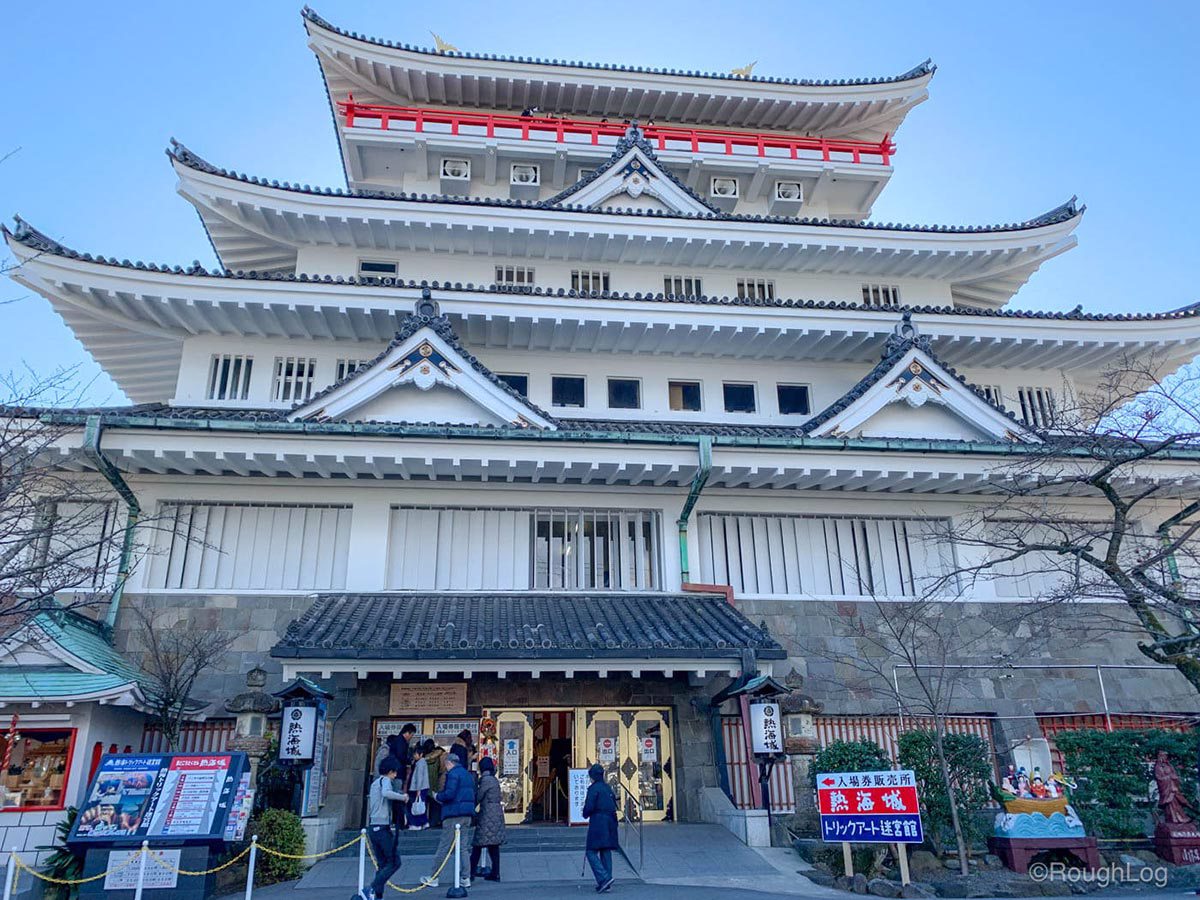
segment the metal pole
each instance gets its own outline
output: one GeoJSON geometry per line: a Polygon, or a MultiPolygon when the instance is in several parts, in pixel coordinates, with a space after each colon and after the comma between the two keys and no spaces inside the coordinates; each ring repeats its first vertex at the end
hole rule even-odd
{"type": "Polygon", "coordinates": [[[367,831],[364,827],[360,832],[358,868],[358,887],[361,894],[365,885],[365,871],[366,855],[367,831]]]}
{"type": "Polygon", "coordinates": [[[3,900],[11,900],[12,890],[15,877],[16,861],[15,861],[17,850],[15,844],[11,849],[6,869],[5,885],[3,896],[3,900]]]}
{"type": "Polygon", "coordinates": [[[467,890],[462,885],[460,880],[461,868],[461,823],[455,823],[454,861],[454,885],[446,893],[446,898],[463,898],[468,896],[467,890]]]}
{"type": "Polygon", "coordinates": [[[1110,712],[1103,678],[1101,665],[1096,665],[1096,670],[1098,681],[1104,712],[1106,727],[1106,731],[1110,732],[1113,730],[1110,712]]]}
{"type": "Polygon", "coordinates": [[[138,877],[135,891],[134,900],[142,900],[145,869],[149,851],[148,841],[144,840],[141,846],[141,856],[139,860],[139,864],[138,877]]]}
{"type": "Polygon", "coordinates": [[[245,892],[245,900],[251,900],[252,896],[257,854],[257,835],[253,835],[249,854],[248,869],[245,892]]]}

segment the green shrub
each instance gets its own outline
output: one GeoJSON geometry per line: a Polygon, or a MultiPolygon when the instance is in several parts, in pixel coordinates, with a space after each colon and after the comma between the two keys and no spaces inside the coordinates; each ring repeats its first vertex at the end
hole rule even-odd
{"type": "Polygon", "coordinates": [[[818,774],[827,773],[878,771],[891,769],[892,765],[879,746],[872,741],[864,739],[855,741],[833,741],[814,756],[809,768],[810,788],[816,790],[816,778],[818,774]]]}
{"type": "Polygon", "coordinates": [[[252,819],[247,830],[247,835],[257,835],[260,849],[257,855],[255,881],[256,885],[267,885],[298,878],[304,869],[303,861],[279,857],[263,851],[263,847],[295,855],[303,854],[305,850],[305,834],[299,817],[290,811],[279,809],[267,809],[252,819]]]}
{"type": "MultiPolygon", "coordinates": [[[[39,846],[38,850],[51,851],[44,861],[41,870],[44,874],[59,879],[78,879],[82,877],[84,860],[83,856],[74,854],[66,845],[66,840],[79,811],[76,807],[71,807],[66,810],[64,819],[55,826],[55,844],[39,846]]],[[[46,883],[43,896],[48,900],[70,900],[78,895],[78,886],[46,883]]]]}
{"type": "MultiPolygon", "coordinates": [[[[915,730],[902,733],[898,741],[898,758],[901,768],[913,770],[917,781],[926,836],[939,852],[956,845],[950,810],[949,796],[939,768],[933,730],[915,730]]],[[[987,836],[978,817],[970,814],[989,803],[989,779],[994,775],[986,743],[976,735],[946,733],[943,737],[943,747],[959,812],[960,823],[968,847],[987,836]]]]}
{"type": "Polygon", "coordinates": [[[1071,796],[1072,804],[1083,820],[1090,834],[1105,838],[1140,838],[1146,835],[1152,803],[1149,798],[1153,762],[1159,750],[1165,750],[1179,774],[1185,798],[1196,797],[1197,736],[1193,733],[1181,733],[1150,729],[1114,731],[1084,730],[1064,732],[1055,736],[1056,745],[1063,754],[1066,774],[1078,784],[1071,796]]]}

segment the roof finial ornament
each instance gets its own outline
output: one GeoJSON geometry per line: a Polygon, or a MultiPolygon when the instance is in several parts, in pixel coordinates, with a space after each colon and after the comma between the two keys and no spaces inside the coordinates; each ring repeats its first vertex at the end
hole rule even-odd
{"type": "Polygon", "coordinates": [[[643,135],[642,131],[637,120],[634,119],[629,121],[625,137],[626,140],[633,141],[637,141],[641,139],[643,135]]]}
{"type": "Polygon", "coordinates": [[[454,52],[461,52],[458,48],[442,39],[437,33],[430,31],[430,33],[434,39],[437,52],[441,53],[454,52]]]}
{"type": "Polygon", "coordinates": [[[731,69],[730,74],[738,78],[747,79],[751,77],[753,69],[757,64],[757,60],[749,64],[742,67],[731,69]]]}
{"type": "Polygon", "coordinates": [[[440,315],[440,311],[438,303],[432,299],[431,290],[427,287],[422,289],[421,298],[415,303],[415,315],[431,318],[435,318],[440,315]]]}
{"type": "Polygon", "coordinates": [[[902,319],[895,327],[894,332],[897,337],[906,340],[914,340],[919,337],[919,330],[916,324],[912,320],[912,315],[911,311],[905,311],[902,315],[902,319]]]}

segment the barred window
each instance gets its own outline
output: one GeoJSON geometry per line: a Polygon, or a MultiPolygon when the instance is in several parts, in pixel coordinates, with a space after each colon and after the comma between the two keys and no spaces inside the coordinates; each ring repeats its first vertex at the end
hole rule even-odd
{"type": "Polygon", "coordinates": [[[697,517],[702,582],[731,585],[738,594],[760,594],[873,597],[917,597],[954,571],[953,551],[945,537],[947,521],[938,519],[806,515],[761,515],[703,513],[697,517]]]}
{"type": "Polygon", "coordinates": [[[1020,414],[1023,421],[1032,428],[1045,429],[1053,426],[1056,418],[1056,406],[1053,390],[1047,387],[1019,387],[1018,392],[1018,400],[1020,408],[1020,414]]]}
{"type": "Polygon", "coordinates": [[[210,590],[324,590],[345,588],[350,531],[351,506],[165,501],[160,506],[160,521],[148,580],[152,588],[210,590]]]}
{"type": "Polygon", "coordinates": [[[495,284],[506,286],[532,286],[534,282],[534,269],[529,267],[506,265],[497,265],[495,269],[495,284]]]}
{"type": "Polygon", "coordinates": [[[664,293],[668,295],[683,296],[703,296],[702,280],[700,276],[683,275],[679,276],[664,276],[664,293]]]}
{"type": "Polygon", "coordinates": [[[341,358],[336,361],[335,372],[335,382],[339,382],[370,363],[368,359],[341,358]]]}
{"type": "Polygon", "coordinates": [[[738,278],[736,282],[738,299],[771,300],[775,298],[775,288],[774,281],[765,279],[738,278]]]}
{"type": "Polygon", "coordinates": [[[253,360],[252,356],[221,354],[215,354],[211,357],[207,396],[209,400],[243,400],[248,399],[253,360]]]}
{"type": "Polygon", "coordinates": [[[275,357],[272,391],[272,399],[277,402],[296,402],[306,400],[312,395],[316,363],[316,358],[300,357],[275,357]]]}
{"type": "Polygon", "coordinates": [[[430,590],[661,590],[660,516],[656,511],[524,508],[398,507],[392,509],[387,582],[389,589],[430,590]]]}
{"type": "Polygon", "coordinates": [[[863,284],[862,289],[862,301],[864,305],[875,307],[893,307],[900,305],[900,294],[899,287],[895,285],[879,284],[863,284]]]}
{"type": "Polygon", "coordinates": [[[988,401],[997,406],[1003,408],[1003,394],[1000,385],[982,385],[980,390],[988,401]]]}
{"type": "Polygon", "coordinates": [[[571,289],[576,291],[589,292],[595,292],[606,291],[610,289],[610,273],[606,271],[590,270],[572,270],[571,275],[571,289]]]}

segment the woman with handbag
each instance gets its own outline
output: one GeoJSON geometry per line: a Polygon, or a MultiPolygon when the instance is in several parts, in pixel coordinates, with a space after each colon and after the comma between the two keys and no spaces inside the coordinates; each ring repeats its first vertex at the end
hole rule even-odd
{"type": "Polygon", "coordinates": [[[480,777],[476,793],[477,806],[471,862],[472,879],[481,877],[488,881],[500,881],[500,847],[505,841],[505,819],[500,786],[495,774],[495,762],[486,756],[479,764],[480,777]],[[488,851],[491,862],[490,870],[480,870],[479,865],[483,849],[488,851]]]}
{"type": "Polygon", "coordinates": [[[410,804],[408,812],[408,830],[415,831],[429,828],[428,805],[429,786],[428,769],[424,762],[423,745],[418,745],[414,750],[412,763],[407,790],[410,804]]]}

